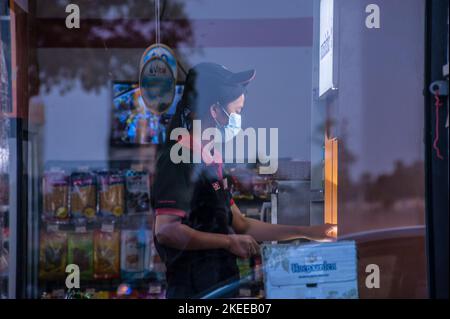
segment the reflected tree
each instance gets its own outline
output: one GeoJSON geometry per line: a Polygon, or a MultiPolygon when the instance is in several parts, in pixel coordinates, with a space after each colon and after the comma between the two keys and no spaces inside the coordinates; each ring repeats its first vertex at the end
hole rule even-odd
{"type": "MultiPolygon", "coordinates": [[[[144,0],[103,0],[93,1],[81,0],[77,1],[82,17],[80,29],[67,29],[64,22],[66,1],[56,0],[30,1],[30,12],[35,13],[30,15],[29,28],[29,40],[30,46],[29,63],[30,95],[38,95],[40,88],[47,92],[56,86],[64,93],[72,88],[78,80],[86,91],[96,91],[108,84],[114,74],[115,79],[138,79],[139,61],[126,50],[122,54],[119,50],[111,51],[115,49],[133,49],[140,48],[144,49],[155,42],[155,18],[154,1],[144,0]],[[51,58],[51,63],[39,64],[36,48],[65,48],[82,49],[83,55],[71,54],[70,59],[63,54],[54,54],[51,58]],[[100,59],[93,49],[101,49],[105,50],[104,58],[100,59]]],[[[161,0],[161,41],[176,50],[179,46],[194,47],[193,29],[189,20],[184,11],[184,3],[180,1],[161,0]]],[[[183,67],[184,62],[177,56],[183,67]]],[[[184,72],[179,72],[182,77],[184,72]]]]}
{"type": "Polygon", "coordinates": [[[368,181],[360,180],[360,185],[366,187],[365,199],[370,203],[379,202],[383,203],[383,206],[388,207],[392,205],[395,201],[418,198],[423,198],[425,192],[423,180],[424,180],[424,165],[422,161],[417,161],[409,165],[405,165],[402,161],[396,161],[394,171],[390,174],[383,174],[372,180],[368,181]]]}

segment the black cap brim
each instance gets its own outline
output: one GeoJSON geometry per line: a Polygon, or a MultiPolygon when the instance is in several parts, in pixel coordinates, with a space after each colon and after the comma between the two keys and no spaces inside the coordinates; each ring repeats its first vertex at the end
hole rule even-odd
{"type": "Polygon", "coordinates": [[[234,73],[228,78],[227,82],[230,84],[235,84],[246,85],[255,78],[256,74],[256,70],[252,69],[253,70],[241,71],[243,72],[234,73]]]}

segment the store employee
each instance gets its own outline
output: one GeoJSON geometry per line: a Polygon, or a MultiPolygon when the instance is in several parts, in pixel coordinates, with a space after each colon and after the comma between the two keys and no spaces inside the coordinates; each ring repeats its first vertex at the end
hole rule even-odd
{"type": "Polygon", "coordinates": [[[336,233],[336,226],[328,224],[308,227],[269,224],[243,216],[231,197],[229,189],[230,182],[224,177],[221,154],[205,147],[208,141],[196,142],[202,140],[194,134],[202,134],[192,129],[193,120],[201,120],[201,129],[217,128],[223,133],[224,139],[231,139],[240,128],[240,118],[244,105],[246,86],[255,76],[255,70],[234,73],[220,65],[212,63],[201,63],[188,72],[184,92],[172,121],[169,131],[183,126],[189,134],[178,136],[178,140],[169,140],[158,154],[152,200],[156,215],[154,224],[155,242],[156,247],[167,268],[167,298],[192,298],[199,297],[212,290],[239,279],[236,257],[246,258],[259,253],[258,242],[288,240],[302,238],[318,241],[332,241],[336,233]],[[192,159],[195,154],[202,158],[201,163],[175,163],[171,157],[171,150],[175,143],[180,147],[187,149],[192,159]]]}

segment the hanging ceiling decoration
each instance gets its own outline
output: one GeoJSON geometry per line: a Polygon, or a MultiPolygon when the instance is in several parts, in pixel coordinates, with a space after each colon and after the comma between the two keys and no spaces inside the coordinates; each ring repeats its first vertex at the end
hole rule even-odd
{"type": "Polygon", "coordinates": [[[140,61],[140,72],[139,83],[141,96],[147,108],[152,112],[156,114],[164,114],[171,106],[175,96],[177,73],[177,62],[173,51],[166,45],[160,43],[160,4],[159,0],[155,0],[155,33],[156,43],[148,47],[144,52],[140,61]]]}

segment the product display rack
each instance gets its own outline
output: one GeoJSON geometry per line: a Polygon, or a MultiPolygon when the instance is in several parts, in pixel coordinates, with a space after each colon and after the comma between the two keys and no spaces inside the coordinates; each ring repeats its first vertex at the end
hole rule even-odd
{"type": "MultiPolygon", "coordinates": [[[[144,298],[148,299],[163,298],[165,289],[165,271],[164,266],[157,255],[154,248],[152,236],[148,236],[147,248],[150,252],[150,264],[146,273],[138,278],[129,278],[123,274],[123,269],[119,268],[116,278],[95,278],[93,275],[88,278],[81,277],[80,284],[80,291],[91,294],[91,298],[109,299],[112,298],[144,298]]],[[[144,230],[151,233],[151,221],[153,217],[151,214],[138,214],[140,215],[127,216],[119,220],[115,220],[113,224],[111,220],[94,222],[84,226],[76,226],[72,224],[59,225],[50,223],[42,223],[41,232],[47,233],[61,233],[66,235],[75,234],[84,234],[92,237],[94,242],[94,232],[102,231],[102,228],[105,233],[112,232],[118,233],[120,242],[119,246],[118,257],[122,263],[121,251],[123,248],[120,235],[123,231],[135,231],[144,230]],[[130,226],[130,224],[138,225],[145,225],[139,228],[130,226]],[[130,223],[130,218],[134,221],[130,223]]],[[[67,288],[65,284],[66,272],[54,278],[39,278],[39,287],[40,297],[49,298],[56,298],[67,297],[67,288]]],[[[92,245],[93,250],[96,245],[92,245]]]]}
{"type": "MultiPolygon", "coordinates": [[[[73,203],[69,203],[69,218],[61,220],[49,218],[43,214],[44,208],[44,197],[49,186],[44,184],[44,176],[49,172],[64,172],[68,176],[75,172],[93,173],[96,177],[96,172],[118,172],[124,175],[130,171],[137,164],[135,161],[81,162],[47,162],[43,173],[40,177],[42,189],[38,192],[40,197],[38,228],[40,242],[34,248],[38,255],[36,259],[37,269],[36,274],[38,278],[37,297],[42,298],[74,298],[73,291],[94,298],[106,299],[113,298],[163,298],[165,289],[165,268],[154,248],[152,231],[153,215],[150,206],[150,191],[151,177],[147,173],[148,196],[145,197],[148,202],[145,211],[129,213],[128,205],[130,194],[127,183],[121,184],[121,192],[100,194],[99,178],[95,178],[96,208],[95,216],[91,219],[72,214],[73,203]],[[69,262],[69,238],[79,236],[85,240],[84,246],[73,239],[72,255],[89,264],[87,276],[81,268],[80,288],[71,290],[65,285],[68,274],[63,270],[69,262]],[[100,195],[105,203],[110,202],[108,196],[114,196],[118,194],[124,195],[122,205],[124,209],[118,216],[102,214],[100,207],[100,195]],[[104,275],[95,273],[95,269],[105,264],[109,257],[114,261],[113,273],[104,275]],[[49,275],[43,271],[45,264],[48,269],[48,260],[53,261],[57,266],[54,274],[49,275]],[[129,258],[134,259],[133,263],[140,265],[138,271],[129,273],[126,268],[129,258]],[[128,240],[124,233],[141,238],[133,244],[125,246],[128,240]],[[103,243],[106,237],[111,236],[111,247],[103,243]],[[98,259],[93,258],[97,252],[98,259]]],[[[67,186],[72,193],[74,189],[71,184],[67,186]]],[[[70,200],[72,195],[64,193],[70,200]]],[[[55,199],[50,193],[50,201],[55,199]]],[[[107,185],[106,190],[110,187],[115,185],[107,185]]],[[[83,194],[82,198],[86,193],[85,189],[83,194]]]]}

